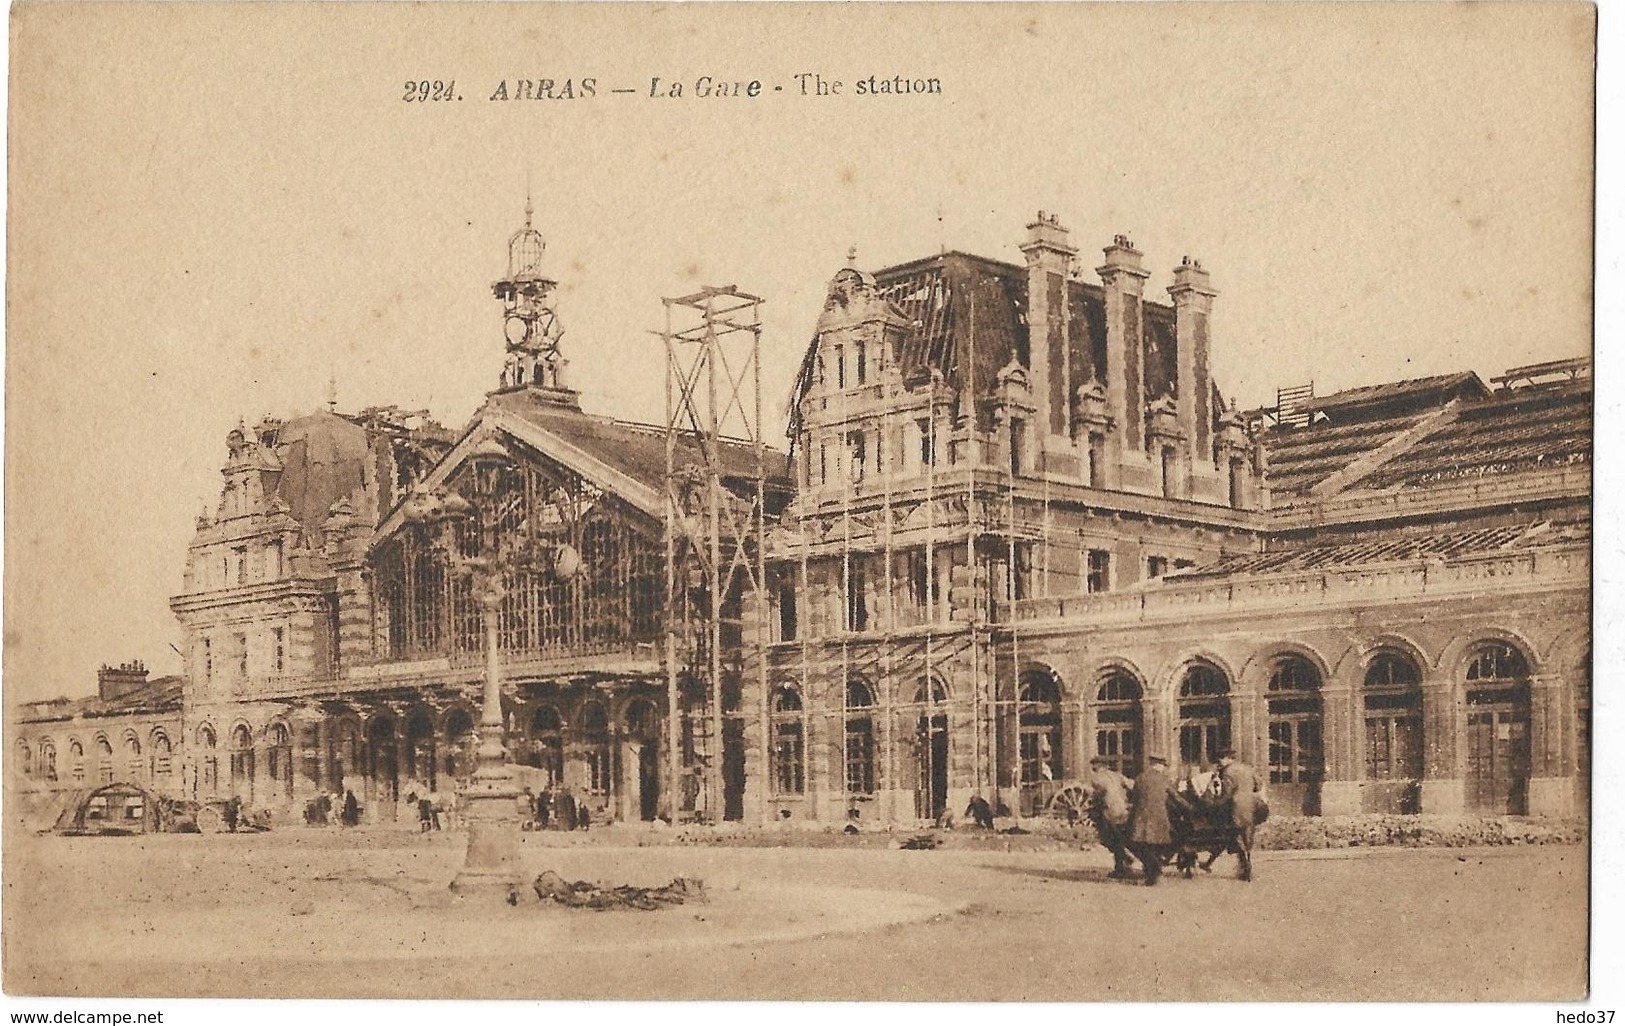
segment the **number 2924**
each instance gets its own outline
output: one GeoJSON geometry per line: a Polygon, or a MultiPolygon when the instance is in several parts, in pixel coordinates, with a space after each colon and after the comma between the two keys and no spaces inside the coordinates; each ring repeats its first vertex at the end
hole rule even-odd
{"type": "Polygon", "coordinates": [[[404,82],[403,102],[428,102],[457,100],[462,98],[456,92],[454,80],[420,80],[404,82]]]}

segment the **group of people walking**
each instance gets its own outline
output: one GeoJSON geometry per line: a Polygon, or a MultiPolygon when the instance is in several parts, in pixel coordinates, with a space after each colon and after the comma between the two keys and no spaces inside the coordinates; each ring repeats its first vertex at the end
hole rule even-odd
{"type": "Polygon", "coordinates": [[[533,793],[529,787],[525,788],[523,800],[526,806],[525,812],[533,817],[526,828],[537,830],[586,830],[590,825],[591,816],[586,803],[578,801],[570,788],[551,782],[539,793],[533,793]]]}
{"type": "Polygon", "coordinates": [[[331,826],[336,821],[339,826],[352,827],[359,825],[362,808],[353,791],[347,787],[339,792],[319,794],[305,804],[304,819],[307,826],[331,826]]]}
{"type": "Polygon", "coordinates": [[[1170,771],[1168,759],[1158,755],[1149,756],[1145,768],[1132,781],[1113,769],[1105,758],[1092,759],[1089,783],[1091,792],[1090,815],[1102,843],[1114,856],[1113,878],[1132,877],[1134,859],[1141,863],[1145,886],[1156,885],[1167,862],[1198,835],[1205,838],[1222,837],[1214,852],[1233,849],[1240,858],[1242,879],[1251,879],[1251,850],[1255,828],[1267,815],[1260,779],[1252,767],[1237,760],[1232,750],[1221,752],[1212,772],[1199,775],[1189,772],[1177,781],[1170,771]]]}

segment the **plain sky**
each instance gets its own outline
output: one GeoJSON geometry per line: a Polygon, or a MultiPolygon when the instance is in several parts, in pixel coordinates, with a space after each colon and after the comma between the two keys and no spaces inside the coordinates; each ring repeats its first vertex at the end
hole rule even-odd
{"type": "Polygon", "coordinates": [[[1244,406],[1270,402],[1277,387],[1313,381],[1321,394],[1349,386],[1469,369],[1488,377],[1512,366],[1591,352],[1592,10],[1582,5],[946,7],[517,7],[481,6],[15,6],[12,15],[9,170],[5,683],[11,700],[92,692],[97,665],[142,657],[157,673],[179,670],[168,597],[178,591],[194,516],[217,501],[225,434],[239,421],[318,409],[334,380],[341,411],[392,403],[461,427],[502,366],[502,318],[490,293],[530,188],[560,292],[570,379],[590,411],[656,421],[663,404],[660,297],[730,283],[764,296],[766,405],[777,419],[828,281],[852,245],[869,270],[951,248],[1017,262],[1025,224],[1042,208],[1071,228],[1087,277],[1114,233],[1130,234],[1153,271],[1147,292],[1160,297],[1182,255],[1201,258],[1216,284],[1214,374],[1244,406]],[[591,99],[490,101],[499,82],[596,79],[591,99]],[[853,83],[868,76],[940,79],[939,96],[858,97],[853,83]],[[406,80],[453,80],[460,102],[403,103],[406,80]],[[692,96],[703,77],[764,83],[756,99],[692,96]],[[842,96],[801,97],[797,73],[846,82],[842,96]],[[647,97],[653,77],[684,84],[683,99],[647,97]]]}

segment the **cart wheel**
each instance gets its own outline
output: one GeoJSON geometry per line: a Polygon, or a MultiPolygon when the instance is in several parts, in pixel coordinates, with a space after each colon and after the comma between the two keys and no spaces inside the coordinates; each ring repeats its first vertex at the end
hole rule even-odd
{"type": "Polygon", "coordinates": [[[198,812],[196,816],[196,824],[200,833],[213,834],[224,832],[224,820],[220,810],[212,806],[204,805],[198,812]]]}
{"type": "Polygon", "coordinates": [[[1052,799],[1050,805],[1050,813],[1069,824],[1076,824],[1086,817],[1090,798],[1088,791],[1080,785],[1073,784],[1063,787],[1052,799]]]}

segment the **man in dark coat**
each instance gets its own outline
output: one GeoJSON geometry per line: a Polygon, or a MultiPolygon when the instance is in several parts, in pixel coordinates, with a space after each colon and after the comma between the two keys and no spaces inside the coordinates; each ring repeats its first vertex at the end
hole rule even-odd
{"type": "Polygon", "coordinates": [[[1256,827],[1267,817],[1267,808],[1261,795],[1262,781],[1252,767],[1236,759],[1234,751],[1227,750],[1220,755],[1218,763],[1223,795],[1229,800],[1231,822],[1238,832],[1237,843],[1241,865],[1240,875],[1243,880],[1250,880],[1252,876],[1251,854],[1256,827]]]}
{"type": "Polygon", "coordinates": [[[1153,754],[1147,760],[1147,765],[1134,782],[1130,797],[1132,808],[1128,825],[1128,846],[1140,860],[1144,869],[1145,886],[1155,886],[1160,876],[1164,858],[1174,841],[1169,809],[1170,803],[1179,806],[1183,804],[1168,768],[1168,759],[1153,754]]]}
{"type": "Polygon", "coordinates": [[[542,830],[549,829],[551,821],[554,802],[554,785],[550,783],[547,787],[542,790],[536,799],[536,807],[537,829],[542,830]]]}
{"type": "Polygon", "coordinates": [[[1126,848],[1126,835],[1129,816],[1129,793],[1132,782],[1111,767],[1108,759],[1098,756],[1091,760],[1091,770],[1088,782],[1091,792],[1089,815],[1100,841],[1113,855],[1114,867],[1111,878],[1124,878],[1131,874],[1132,860],[1126,848]]]}
{"type": "Polygon", "coordinates": [[[989,830],[994,828],[994,815],[991,807],[985,798],[979,794],[974,794],[967,806],[966,815],[972,818],[978,828],[989,830]]]}

